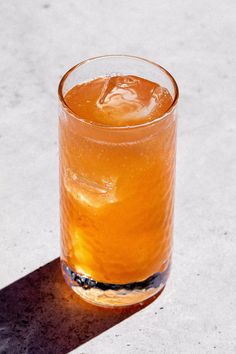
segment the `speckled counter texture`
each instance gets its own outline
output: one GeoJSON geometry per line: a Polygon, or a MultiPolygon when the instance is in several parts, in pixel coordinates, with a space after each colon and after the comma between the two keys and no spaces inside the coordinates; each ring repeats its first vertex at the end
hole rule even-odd
{"type": "Polygon", "coordinates": [[[235,259],[236,255],[235,235],[236,211],[236,119],[235,96],[236,89],[235,44],[235,20],[236,4],[235,0],[215,1],[200,0],[146,1],[129,0],[51,1],[10,0],[0,2],[0,167],[0,287],[0,353],[66,353],[91,354],[206,353],[236,353],[235,303],[236,295],[235,259]],[[180,87],[176,204],[175,223],[175,243],[172,273],[166,289],[158,299],[143,309],[139,306],[131,309],[114,311],[97,309],[78,300],[63,283],[59,268],[58,216],[57,82],[67,69],[85,58],[108,53],[126,53],[142,56],[158,62],[167,68],[175,77],[180,87]]]}

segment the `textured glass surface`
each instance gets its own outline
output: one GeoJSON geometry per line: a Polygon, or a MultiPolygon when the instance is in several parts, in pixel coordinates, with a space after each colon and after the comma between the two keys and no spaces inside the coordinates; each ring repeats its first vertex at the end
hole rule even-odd
{"type": "MultiPolygon", "coordinates": [[[[144,281],[156,274],[163,273],[169,268],[171,259],[173,222],[176,135],[176,121],[174,108],[164,117],[147,125],[140,125],[132,128],[126,127],[119,129],[112,127],[101,126],[83,121],[74,116],[63,103],[60,103],[60,177],[61,199],[61,258],[64,264],[74,273],[96,282],[108,284],[127,284],[144,281]]],[[[119,293],[117,301],[114,291],[109,293],[110,289],[95,292],[89,285],[85,289],[79,285],[71,284],[74,290],[89,301],[107,305],[119,305],[133,303],[141,301],[159,291],[165,284],[167,276],[159,287],[143,288],[136,294],[119,293]]],[[[96,72],[90,72],[90,76],[98,76],[96,72]]]]}

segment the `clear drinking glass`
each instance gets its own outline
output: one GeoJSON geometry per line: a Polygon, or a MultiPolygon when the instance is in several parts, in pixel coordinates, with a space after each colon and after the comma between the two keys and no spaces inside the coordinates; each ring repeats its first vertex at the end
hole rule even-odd
{"type": "Polygon", "coordinates": [[[178,87],[172,76],[161,66],[141,58],[129,56],[118,55],[99,57],[87,60],[70,69],[63,77],[59,85],[59,133],[60,155],[60,199],[61,221],[61,257],[62,271],[66,281],[76,293],[89,302],[104,306],[120,306],[133,304],[144,300],[158,293],[164,288],[169,274],[171,261],[173,221],[176,142],[176,107],[178,99],[178,87]],[[155,82],[168,89],[173,99],[171,107],[160,117],[149,122],[131,126],[109,126],[86,120],[76,115],[67,105],[64,99],[67,92],[76,85],[100,77],[116,75],[134,75],[155,82]]]}

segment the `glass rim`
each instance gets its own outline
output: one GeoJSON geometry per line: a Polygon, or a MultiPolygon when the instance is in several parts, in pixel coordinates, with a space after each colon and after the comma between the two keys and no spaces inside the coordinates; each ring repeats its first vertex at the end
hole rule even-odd
{"type": "Polygon", "coordinates": [[[68,70],[62,77],[59,83],[58,88],[58,95],[59,99],[62,104],[71,115],[79,121],[88,125],[94,127],[112,130],[120,130],[129,129],[140,128],[154,124],[159,122],[166,118],[175,108],[177,104],[179,96],[179,91],[178,86],[174,78],[165,68],[158,64],[152,61],[138,56],[122,54],[109,54],[107,55],[103,55],[89,58],[78,63],[68,70]],[[145,62],[157,67],[159,69],[170,78],[172,84],[174,89],[174,96],[173,101],[169,108],[159,117],[150,121],[139,124],[131,125],[120,126],[116,126],[95,122],[82,117],[73,111],[67,104],[65,100],[62,92],[63,90],[64,84],[69,75],[77,68],[91,61],[94,61],[98,59],[109,58],[115,58],[115,57],[119,58],[124,58],[137,59],[145,62]]]}

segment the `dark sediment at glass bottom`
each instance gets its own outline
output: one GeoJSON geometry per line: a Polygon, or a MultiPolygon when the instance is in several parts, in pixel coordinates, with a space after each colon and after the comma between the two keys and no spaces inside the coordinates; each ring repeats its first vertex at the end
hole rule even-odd
{"type": "Polygon", "coordinates": [[[115,284],[99,282],[85,276],[80,275],[72,270],[62,261],[61,263],[63,274],[67,282],[71,286],[77,286],[81,287],[86,290],[87,289],[99,289],[104,291],[108,290],[112,290],[116,291],[121,290],[127,290],[131,291],[134,290],[138,290],[154,288],[158,288],[161,284],[165,284],[169,274],[170,270],[170,264],[163,273],[158,272],[154,274],[145,280],[144,281],[136,282],[125,284],[115,284]]]}

